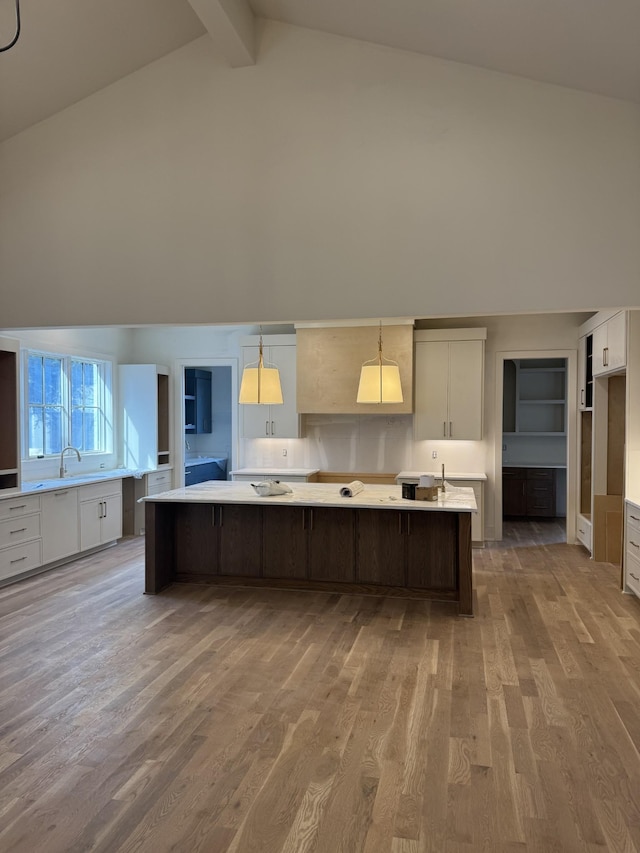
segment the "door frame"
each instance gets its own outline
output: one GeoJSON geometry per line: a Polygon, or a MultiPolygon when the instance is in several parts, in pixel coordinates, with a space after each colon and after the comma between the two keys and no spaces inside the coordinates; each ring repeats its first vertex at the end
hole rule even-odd
{"type": "Polygon", "coordinates": [[[576,542],[577,476],[577,395],[574,391],[577,387],[577,349],[551,349],[549,350],[524,350],[496,352],[495,377],[495,399],[494,422],[495,426],[494,445],[494,535],[496,540],[502,540],[503,524],[502,501],[502,468],[503,422],[504,362],[511,359],[532,359],[561,358],[566,359],[567,365],[566,400],[566,438],[567,444],[566,491],[566,541],[572,544],[576,542]]]}
{"type": "Polygon", "coordinates": [[[227,472],[231,471],[235,467],[238,451],[238,408],[236,404],[238,397],[238,358],[229,357],[221,358],[204,357],[199,358],[175,359],[174,364],[174,399],[178,402],[174,409],[174,430],[175,440],[174,455],[175,465],[173,477],[174,488],[184,487],[185,452],[184,433],[184,396],[185,392],[184,375],[184,368],[195,367],[211,368],[220,367],[231,367],[231,454],[228,460],[227,472]]]}

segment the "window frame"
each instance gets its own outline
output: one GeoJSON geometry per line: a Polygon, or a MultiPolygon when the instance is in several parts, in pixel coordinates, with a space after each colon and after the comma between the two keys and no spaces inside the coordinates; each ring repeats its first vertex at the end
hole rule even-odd
{"type": "Polygon", "coordinates": [[[95,450],[85,450],[79,448],[83,457],[96,458],[113,454],[114,438],[113,432],[114,414],[114,402],[113,385],[114,363],[112,359],[104,355],[84,352],[63,352],[35,346],[23,349],[23,396],[21,409],[23,426],[22,433],[22,464],[32,464],[38,461],[46,461],[59,458],[62,448],[73,443],[71,439],[73,414],[79,408],[73,406],[71,386],[71,375],[73,363],[78,363],[96,365],[98,373],[98,399],[95,407],[100,422],[101,446],[95,450]],[[61,428],[61,450],[42,454],[31,452],[30,439],[29,359],[33,356],[55,359],[61,362],[62,383],[61,396],[62,421],[61,428]]]}

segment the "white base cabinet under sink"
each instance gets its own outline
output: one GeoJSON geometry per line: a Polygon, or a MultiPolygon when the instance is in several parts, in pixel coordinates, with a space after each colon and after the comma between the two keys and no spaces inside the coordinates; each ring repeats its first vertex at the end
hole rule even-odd
{"type": "Polygon", "coordinates": [[[80,487],[78,496],[80,505],[80,550],[84,551],[118,539],[122,536],[122,480],[116,480],[103,483],[97,483],[80,487]]]}

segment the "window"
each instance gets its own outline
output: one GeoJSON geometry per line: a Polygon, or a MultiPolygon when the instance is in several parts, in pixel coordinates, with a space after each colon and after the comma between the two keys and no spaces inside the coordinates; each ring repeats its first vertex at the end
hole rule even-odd
{"type": "Polygon", "coordinates": [[[27,355],[27,406],[26,421],[28,428],[27,445],[29,458],[58,455],[66,445],[71,445],[85,453],[110,451],[108,425],[112,422],[110,379],[111,370],[109,362],[93,359],[29,351],[27,355]]]}

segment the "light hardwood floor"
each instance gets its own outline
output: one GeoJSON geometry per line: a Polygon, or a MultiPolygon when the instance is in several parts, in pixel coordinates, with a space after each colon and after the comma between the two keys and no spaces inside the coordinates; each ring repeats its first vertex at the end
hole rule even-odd
{"type": "Polygon", "coordinates": [[[137,539],[45,575],[0,590],[0,850],[7,853],[63,853],[127,851],[197,853],[395,853],[640,851],[640,601],[619,593],[617,568],[591,562],[582,548],[558,543],[535,546],[536,530],[528,526],[497,547],[474,551],[476,618],[461,618],[445,603],[300,592],[176,586],[157,597],[143,596],[143,542],[137,539]]]}

